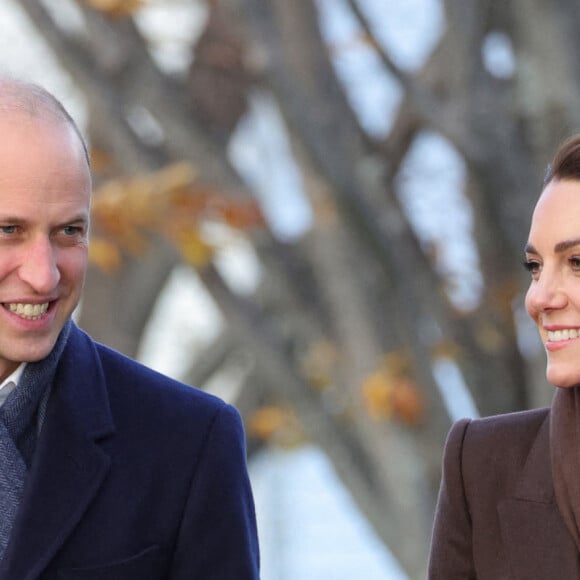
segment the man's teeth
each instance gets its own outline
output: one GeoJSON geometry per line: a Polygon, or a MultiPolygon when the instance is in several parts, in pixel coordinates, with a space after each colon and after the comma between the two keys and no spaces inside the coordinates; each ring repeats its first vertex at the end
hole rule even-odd
{"type": "Polygon", "coordinates": [[[578,338],[580,331],[577,329],[564,329],[566,330],[548,331],[547,336],[549,341],[556,342],[565,340],[574,339],[578,338]]]}
{"type": "Polygon", "coordinates": [[[41,304],[19,303],[12,303],[6,304],[7,309],[11,312],[21,317],[26,319],[35,320],[41,317],[48,310],[49,302],[41,304]]]}

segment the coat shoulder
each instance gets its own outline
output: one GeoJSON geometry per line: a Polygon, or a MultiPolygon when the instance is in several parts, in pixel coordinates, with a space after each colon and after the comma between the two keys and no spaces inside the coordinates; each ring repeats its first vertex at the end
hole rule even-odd
{"type": "MultiPolygon", "coordinates": [[[[118,434],[125,433],[131,437],[137,434],[150,440],[156,439],[158,448],[162,442],[173,444],[180,441],[201,442],[216,428],[234,438],[244,440],[239,411],[218,397],[162,374],[94,340],[77,327],[69,340],[65,365],[70,374],[91,376],[83,390],[84,403],[83,408],[90,407],[94,409],[108,407],[112,421],[118,434]]],[[[186,452],[182,444],[175,447],[186,452]]]]}
{"type": "Polygon", "coordinates": [[[502,496],[513,492],[523,471],[531,451],[534,447],[545,458],[546,468],[549,468],[549,408],[543,408],[464,421],[452,427],[448,440],[448,447],[459,449],[461,470],[463,474],[465,490],[468,497],[489,497],[493,495],[502,496]]]}
{"type": "Polygon", "coordinates": [[[526,457],[541,428],[549,418],[549,407],[499,415],[465,421],[464,426],[463,444],[464,454],[477,451],[478,455],[484,454],[499,458],[504,456],[507,461],[516,456],[526,457]]]}
{"type": "Polygon", "coordinates": [[[125,399],[130,399],[137,404],[140,409],[145,409],[151,405],[157,413],[170,409],[174,412],[181,408],[187,412],[211,413],[218,411],[226,405],[223,400],[198,388],[183,383],[154,370],[102,344],[96,343],[97,352],[107,386],[110,399],[114,402],[120,402],[125,399]]]}
{"type": "Polygon", "coordinates": [[[455,423],[450,430],[445,447],[442,479],[434,524],[429,571],[429,580],[455,578],[505,578],[509,576],[506,548],[503,542],[499,508],[504,502],[520,495],[522,481],[534,491],[533,498],[541,495],[534,490],[543,485],[546,492],[542,497],[549,495],[551,475],[549,457],[549,409],[536,409],[478,419],[463,419],[455,423]]]}

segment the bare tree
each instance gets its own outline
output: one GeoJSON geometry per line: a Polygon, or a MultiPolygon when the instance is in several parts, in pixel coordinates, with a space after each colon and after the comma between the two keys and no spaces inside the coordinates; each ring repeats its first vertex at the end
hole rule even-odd
{"type": "Polygon", "coordinates": [[[188,377],[198,387],[240,352],[250,363],[238,404],[250,426],[263,407],[290,405],[307,437],[324,449],[361,509],[412,579],[424,576],[443,443],[450,421],[433,368],[436,360],[446,356],[458,367],[482,415],[538,405],[538,360],[519,351],[517,317],[527,280],[517,268],[544,168],[554,145],[578,125],[580,72],[575,55],[580,8],[576,2],[447,0],[441,4],[446,19],[438,43],[420,70],[403,69],[376,34],[381,24],[371,17],[366,1],[344,0],[344,7],[357,22],[359,34],[352,42],[364,42],[404,94],[390,130],[384,138],[370,135],[362,126],[335,65],[338,47],[330,45],[322,33],[320,7],[312,0],[207,0],[207,26],[192,48],[196,54],[188,71],[180,75],[165,72],[151,56],[151,44],[132,20],[139,3],[79,2],[85,28],[74,33],[59,24],[58,9],[51,14],[37,0],[21,0],[21,4],[83,93],[90,109],[90,144],[112,160],[106,172],[97,172],[98,186],[117,180],[154,175],[176,161],[189,161],[197,177],[176,197],[190,209],[201,199],[203,211],[190,217],[194,234],[210,208],[251,205],[257,194],[232,164],[227,148],[240,120],[246,118],[255,94],[267,95],[280,111],[313,216],[312,228],[297,241],[285,242],[262,221],[241,227],[261,264],[261,282],[252,296],[236,293],[210,258],[188,261],[181,244],[157,226],[147,229],[148,251],[138,256],[121,246],[122,267],[105,272],[96,267],[91,270],[81,323],[97,337],[134,357],[152,309],[174,266],[185,261],[195,268],[225,318],[224,331],[204,356],[197,357],[188,377]],[[465,311],[451,300],[448,275],[416,227],[398,187],[401,170],[418,138],[428,131],[442,136],[462,161],[467,175],[462,193],[473,214],[473,236],[483,282],[477,304],[465,311]],[[502,43],[513,60],[513,70],[499,74],[487,59],[494,43],[502,43]],[[152,122],[160,134],[154,140],[135,123],[136,113],[152,122]]]}

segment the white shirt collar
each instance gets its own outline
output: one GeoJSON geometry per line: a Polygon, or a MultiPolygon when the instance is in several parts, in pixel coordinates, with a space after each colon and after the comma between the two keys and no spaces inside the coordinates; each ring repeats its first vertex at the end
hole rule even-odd
{"type": "Polygon", "coordinates": [[[18,385],[27,363],[23,362],[5,379],[0,384],[0,392],[8,383],[12,382],[16,385],[18,385]]]}

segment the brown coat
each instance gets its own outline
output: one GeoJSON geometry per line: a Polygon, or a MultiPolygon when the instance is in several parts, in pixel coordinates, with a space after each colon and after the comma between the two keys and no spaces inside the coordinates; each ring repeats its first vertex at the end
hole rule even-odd
{"type": "Polygon", "coordinates": [[[579,555],[556,505],[551,470],[549,444],[549,409],[542,409],[475,420],[464,419],[456,423],[449,433],[444,454],[443,475],[434,526],[428,579],[433,580],[564,580],[580,578],[579,555]]]}

